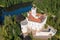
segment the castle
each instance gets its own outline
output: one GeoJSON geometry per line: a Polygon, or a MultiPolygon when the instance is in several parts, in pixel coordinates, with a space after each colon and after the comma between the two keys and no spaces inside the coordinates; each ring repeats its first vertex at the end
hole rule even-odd
{"type": "Polygon", "coordinates": [[[54,36],[55,35],[57,30],[49,26],[47,27],[49,28],[45,29],[45,26],[47,19],[48,16],[46,14],[42,13],[43,14],[39,13],[36,12],[37,8],[36,7],[32,7],[31,9],[32,10],[28,12],[27,15],[26,19],[20,22],[21,26],[22,32],[24,35],[29,35],[27,34],[32,32],[33,37],[34,36],[35,36],[39,37],[37,36],[42,37],[49,37],[47,38],[54,36]]]}

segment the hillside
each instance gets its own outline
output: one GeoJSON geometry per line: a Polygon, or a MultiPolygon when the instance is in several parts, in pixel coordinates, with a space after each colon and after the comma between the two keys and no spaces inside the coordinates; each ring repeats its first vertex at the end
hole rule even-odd
{"type": "MultiPolygon", "coordinates": [[[[53,38],[55,39],[56,40],[60,39],[60,15],[59,17],[60,13],[60,2],[59,4],[60,0],[36,0],[32,3],[36,4],[37,8],[38,8],[38,12],[41,12],[42,11],[48,15],[47,25],[48,24],[52,26],[56,29],[57,29],[57,33],[56,34],[53,38]],[[54,38],[54,37],[55,37],[56,38],[54,38]]],[[[53,40],[53,39],[52,38],[52,40],[53,40]]]]}
{"type": "MultiPolygon", "coordinates": [[[[33,1],[32,5],[33,4],[35,4],[37,8],[37,12],[40,13],[42,11],[48,15],[48,17],[47,24],[52,26],[53,28],[57,29],[57,32],[55,36],[54,36],[50,39],[48,40],[60,40],[60,0],[0,0],[0,5],[2,5],[4,7],[10,6],[16,4],[23,2],[33,1]]],[[[17,35],[20,35],[21,31],[20,28],[21,30],[20,25],[20,24],[16,22],[16,16],[15,15],[13,16],[6,16],[4,21],[3,25],[0,25],[0,40],[21,40],[21,38],[17,35]],[[12,30],[13,30],[13,31],[12,32],[12,30]]],[[[23,14],[26,18],[27,14],[26,16],[27,12],[23,13],[23,14]]],[[[33,39],[31,40],[37,40],[33,38],[32,35],[29,36],[33,39]]],[[[40,40],[39,38],[38,40],[40,40]]]]}

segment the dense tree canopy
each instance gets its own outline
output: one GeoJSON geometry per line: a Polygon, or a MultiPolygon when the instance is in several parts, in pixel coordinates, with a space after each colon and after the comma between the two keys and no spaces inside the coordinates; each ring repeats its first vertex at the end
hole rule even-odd
{"type": "Polygon", "coordinates": [[[0,6],[5,7],[6,7],[16,4],[25,2],[29,2],[33,0],[0,0],[0,6]]]}
{"type": "MultiPolygon", "coordinates": [[[[56,29],[57,29],[57,32],[56,35],[54,37],[52,37],[52,40],[60,40],[60,0],[4,0],[4,1],[3,0],[0,0],[0,5],[8,6],[7,5],[13,5],[13,4],[17,4],[21,2],[28,2],[28,1],[33,1],[33,3],[32,4],[35,4],[37,8],[37,12],[40,12],[42,11],[48,15],[48,20],[47,20],[47,24],[50,25],[56,29]],[[56,16],[54,17],[54,16],[56,16]]],[[[17,34],[21,33],[19,32],[21,30],[19,29],[19,25],[16,23],[16,21],[12,21],[11,17],[12,18],[10,15],[9,17],[5,17],[4,24],[3,27],[0,27],[0,39],[4,40],[3,39],[6,39],[6,40],[9,39],[10,40],[13,39],[13,40],[16,39],[17,40],[21,39],[17,36],[17,34]],[[8,29],[10,29],[8,30],[8,29]],[[13,32],[13,31],[15,31],[13,32]],[[2,36],[2,35],[4,35],[2,36]],[[13,39],[13,38],[15,38],[13,39]],[[13,30],[13,31],[12,30],[13,30]],[[2,39],[3,38],[3,39],[2,39]]],[[[23,15],[26,16],[26,14],[23,15]]]]}
{"type": "Polygon", "coordinates": [[[4,25],[1,27],[0,28],[0,34],[1,36],[0,37],[2,37],[1,40],[3,39],[6,40],[20,40],[20,37],[17,35],[20,35],[21,31],[20,29],[20,25],[17,23],[16,22],[15,17],[7,16],[6,16],[4,21],[4,25]]]}
{"type": "Polygon", "coordinates": [[[56,37],[60,39],[60,2],[59,4],[60,0],[36,0],[32,2],[35,4],[36,4],[36,6],[38,9],[37,8],[38,12],[41,12],[41,10],[45,12],[48,16],[47,24],[51,25],[52,26],[56,29],[57,29],[56,37]],[[55,16],[55,17],[54,18],[54,16],[55,16]]]}

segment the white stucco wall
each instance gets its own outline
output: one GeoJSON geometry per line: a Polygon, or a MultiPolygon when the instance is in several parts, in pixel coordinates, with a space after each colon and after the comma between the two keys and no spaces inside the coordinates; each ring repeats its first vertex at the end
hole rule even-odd
{"type": "Polygon", "coordinates": [[[40,23],[31,21],[28,21],[28,23],[29,27],[33,29],[34,30],[41,30],[44,26],[45,25],[47,20],[47,15],[44,21],[40,23]]]}
{"type": "Polygon", "coordinates": [[[21,24],[22,33],[25,33],[29,30],[26,28],[30,28],[30,29],[39,31],[40,30],[43,28],[44,28],[44,24],[46,24],[47,16],[46,17],[44,21],[40,23],[31,21],[28,21],[28,18],[27,18],[19,24],[21,24]],[[27,23],[26,24],[26,22],[27,22],[27,23]]]}
{"type": "Polygon", "coordinates": [[[26,33],[27,31],[28,23],[26,19],[22,21],[21,21],[20,25],[21,23],[21,27],[22,33],[26,33]]]}
{"type": "Polygon", "coordinates": [[[54,36],[56,34],[57,30],[50,26],[50,27],[47,28],[52,30],[44,32],[43,31],[39,32],[36,32],[35,36],[54,36]]]}
{"type": "Polygon", "coordinates": [[[49,36],[50,33],[48,32],[37,32],[35,36],[49,36]]]}
{"type": "Polygon", "coordinates": [[[33,18],[34,17],[36,16],[36,8],[32,7],[31,10],[33,18]]]}
{"type": "MultiPolygon", "coordinates": [[[[31,21],[28,21],[28,18],[27,18],[19,24],[21,24],[22,33],[27,33],[28,32],[28,28],[30,28],[32,30],[37,30],[38,31],[42,29],[43,27],[44,29],[44,24],[45,26],[47,19],[47,15],[45,19],[43,22],[39,23],[31,21]]],[[[56,33],[58,31],[53,28],[49,27],[51,30],[49,32],[45,32],[41,31],[40,32],[36,32],[35,36],[49,36],[51,33],[52,35],[51,36],[54,36],[56,33]]]]}
{"type": "Polygon", "coordinates": [[[21,25],[22,33],[27,33],[27,25],[21,25]]]}

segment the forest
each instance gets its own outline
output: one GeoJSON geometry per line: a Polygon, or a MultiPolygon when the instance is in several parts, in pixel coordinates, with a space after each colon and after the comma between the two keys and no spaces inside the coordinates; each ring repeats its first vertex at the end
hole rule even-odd
{"type": "Polygon", "coordinates": [[[4,7],[8,7],[13,5],[21,3],[33,1],[31,0],[0,0],[0,6],[4,7]]]}
{"type": "MultiPolygon", "coordinates": [[[[41,13],[40,12],[42,11],[48,15],[47,24],[50,25],[56,29],[57,29],[57,32],[55,36],[50,39],[53,40],[60,40],[60,0],[3,0],[5,1],[1,0],[0,1],[0,5],[7,6],[5,7],[9,6],[23,2],[33,1],[32,2],[32,4],[35,4],[37,8],[37,12],[41,13]]],[[[16,16],[15,15],[13,16],[5,16],[4,22],[3,25],[0,25],[0,40],[21,40],[20,37],[17,36],[21,33],[20,28],[20,24],[16,22],[16,16]]],[[[25,14],[23,14],[26,18],[26,13],[27,15],[26,11],[25,14]]],[[[34,40],[33,37],[32,40],[34,40]]]]}

